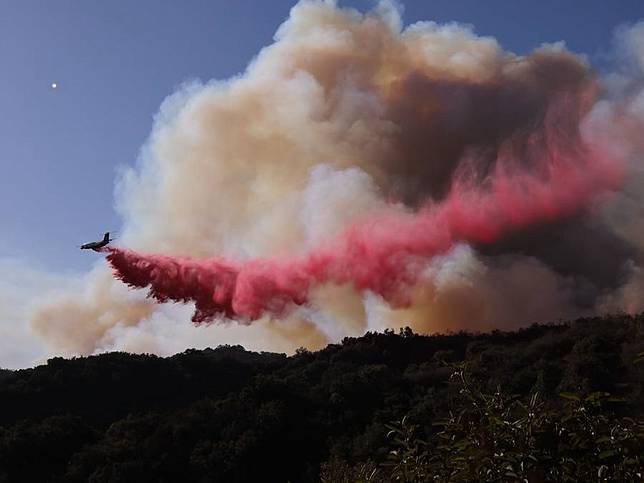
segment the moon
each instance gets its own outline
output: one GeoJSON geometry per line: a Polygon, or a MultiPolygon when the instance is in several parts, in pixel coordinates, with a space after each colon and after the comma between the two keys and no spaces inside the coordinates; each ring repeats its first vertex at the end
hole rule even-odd
{"type": "Polygon", "coordinates": [[[51,84],[51,88],[54,89],[56,89],[58,86],[56,82],[52,82],[51,84]]]}

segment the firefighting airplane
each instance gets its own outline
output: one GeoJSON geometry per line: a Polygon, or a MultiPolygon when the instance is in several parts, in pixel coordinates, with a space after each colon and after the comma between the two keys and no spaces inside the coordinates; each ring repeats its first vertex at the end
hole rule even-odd
{"type": "Polygon", "coordinates": [[[95,251],[100,252],[102,248],[108,245],[114,239],[109,237],[110,232],[106,232],[102,240],[86,243],[80,246],[80,249],[90,249],[95,251]]]}

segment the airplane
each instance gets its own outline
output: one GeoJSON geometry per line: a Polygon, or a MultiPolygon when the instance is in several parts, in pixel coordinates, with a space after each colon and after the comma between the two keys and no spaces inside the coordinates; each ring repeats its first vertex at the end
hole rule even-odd
{"type": "Polygon", "coordinates": [[[102,240],[86,243],[80,246],[80,249],[90,249],[95,251],[100,252],[102,248],[108,245],[114,239],[109,237],[110,232],[106,232],[102,240]]]}

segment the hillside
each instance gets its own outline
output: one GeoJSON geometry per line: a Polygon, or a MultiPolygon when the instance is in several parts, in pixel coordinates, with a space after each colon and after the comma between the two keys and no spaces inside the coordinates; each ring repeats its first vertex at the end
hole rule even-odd
{"type": "Polygon", "coordinates": [[[348,462],[383,461],[389,452],[386,424],[408,415],[426,436],[437,430],[431,425],[448,412],[453,402],[449,389],[450,362],[467,361],[472,375],[487,391],[500,387],[509,394],[528,395],[536,391],[556,408],[561,402],[560,392],[572,392],[583,395],[602,390],[622,399],[610,405],[616,414],[641,417],[644,411],[644,367],[632,363],[644,349],[644,314],[637,316],[622,315],[535,326],[513,332],[420,336],[408,330],[346,339],[317,352],[302,350],[290,358],[282,354],[248,352],[239,346],[222,346],[215,349],[190,350],[172,357],[111,353],[69,360],[55,358],[36,368],[16,371],[0,370],[0,481],[260,481],[283,482],[319,481],[320,464],[334,459],[348,462]]]}

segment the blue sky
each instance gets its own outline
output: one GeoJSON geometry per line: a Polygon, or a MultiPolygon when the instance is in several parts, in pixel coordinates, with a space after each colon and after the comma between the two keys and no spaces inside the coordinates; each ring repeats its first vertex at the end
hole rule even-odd
{"type": "MultiPolygon", "coordinates": [[[[100,235],[106,229],[119,229],[120,221],[113,208],[114,182],[118,166],[132,164],[151,127],[153,117],[163,99],[185,80],[223,78],[239,73],[264,45],[268,45],[278,25],[286,18],[293,1],[281,0],[154,0],[82,0],[0,0],[0,165],[2,169],[0,177],[0,258],[18,258],[45,269],[59,271],[82,271],[91,266],[97,256],[79,252],[76,245],[100,235]],[[57,82],[59,87],[52,91],[51,82],[57,82]]],[[[603,1],[521,0],[425,0],[404,2],[406,25],[420,20],[455,21],[474,24],[477,34],[495,36],[504,48],[523,53],[545,42],[564,40],[571,50],[584,53],[600,68],[610,50],[612,34],[618,25],[644,19],[644,3],[640,0],[603,1]]],[[[356,0],[339,2],[366,11],[376,3],[371,0],[356,0]]]]}

